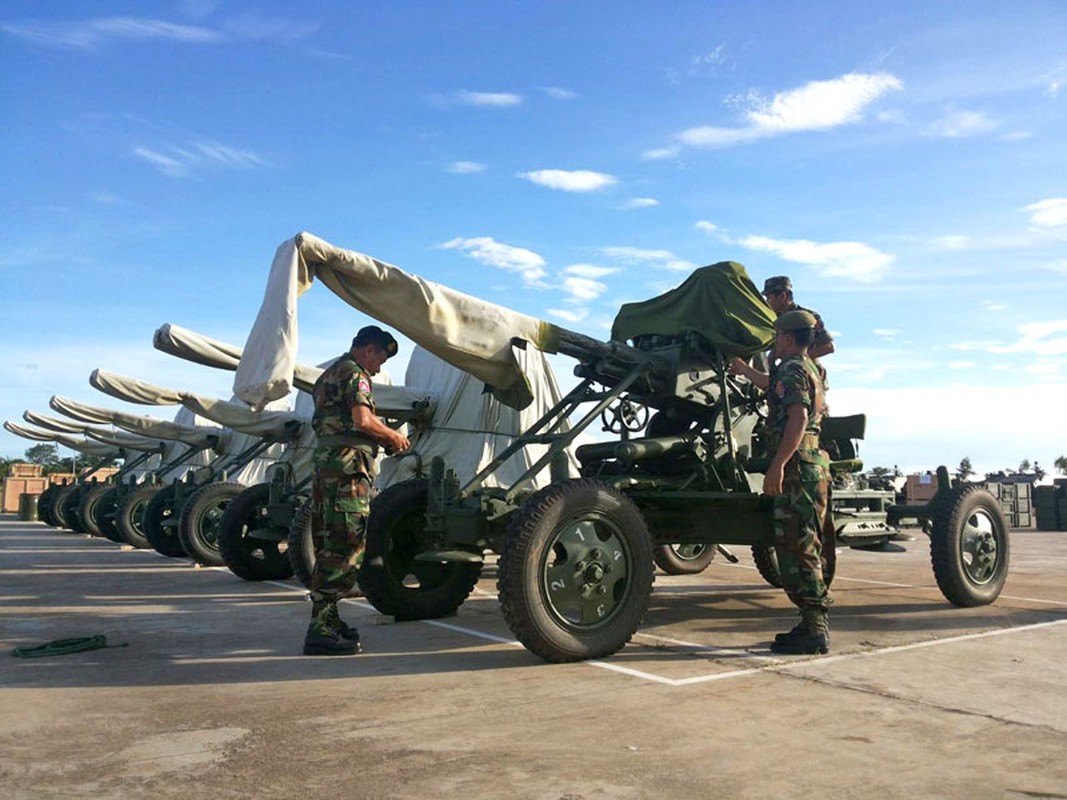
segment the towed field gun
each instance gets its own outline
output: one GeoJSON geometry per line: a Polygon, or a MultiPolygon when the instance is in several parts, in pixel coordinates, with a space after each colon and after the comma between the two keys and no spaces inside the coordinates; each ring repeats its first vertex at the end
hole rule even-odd
{"type": "MultiPolygon", "coordinates": [[[[622,306],[608,342],[601,342],[426,281],[376,259],[301,234],[278,247],[263,304],[238,367],[234,391],[254,406],[287,391],[291,383],[296,299],[317,277],[349,304],[401,332],[450,363],[482,379],[496,396],[518,408],[531,401],[530,386],[516,365],[516,353],[529,346],[575,358],[579,384],[471,478],[461,482],[443,458],[432,458],[424,475],[387,488],[372,503],[360,583],[370,602],[381,612],[405,620],[452,614],[473,590],[488,550],[498,554],[499,598],[505,620],[522,645],[547,660],[560,662],[608,656],[629,642],[648,606],[653,582],[654,548],[750,546],[758,560],[773,553],[772,499],[759,493],[762,477],[762,400],[752,387],[728,374],[729,359],[765,352],[773,339],[773,316],[740,264],[724,262],[696,270],[681,286],[649,301],[622,306]],[[521,475],[491,486],[494,473],[512,454],[534,446],[546,449],[521,475]],[[567,451],[598,419],[617,440],[578,445],[579,477],[571,471],[567,451]],[[546,469],[552,483],[535,491],[531,484],[546,469]]],[[[997,500],[979,487],[952,486],[942,466],[936,496],[925,505],[896,506],[888,493],[864,489],[838,493],[832,505],[834,528],[845,542],[876,542],[904,519],[919,520],[930,535],[932,564],[939,588],[949,601],[962,607],[990,603],[999,595],[1007,574],[1009,551],[1006,524],[997,500]]],[[[854,441],[864,436],[864,416],[828,418],[821,437],[839,475],[860,468],[854,441]]],[[[827,547],[825,570],[833,578],[834,547],[827,547]]]]}

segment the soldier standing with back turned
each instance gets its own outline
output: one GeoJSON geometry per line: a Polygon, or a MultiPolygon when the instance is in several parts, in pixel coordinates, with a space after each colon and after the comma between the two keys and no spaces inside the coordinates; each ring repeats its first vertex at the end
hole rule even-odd
{"type": "Polygon", "coordinates": [[[773,498],[775,545],[783,586],[789,598],[800,609],[801,621],[789,632],[776,635],[771,651],[782,654],[813,654],[829,652],[828,606],[829,593],[823,577],[821,535],[827,514],[829,479],[829,458],[818,442],[825,405],[824,386],[819,369],[809,355],[809,348],[816,338],[816,317],[806,310],[785,311],[776,321],[775,353],[780,360],[772,366],[770,374],[760,372],[738,359],[731,361],[731,372],[743,374],[768,393],[769,460],[762,491],[773,498]]]}
{"type": "Polygon", "coordinates": [[[312,498],[312,533],[322,532],[323,544],[317,554],[310,589],[313,606],[303,648],[304,655],[349,655],[361,652],[359,633],[340,618],[336,604],[356,587],[358,559],[363,550],[372,483],[376,473],[375,459],[380,444],[390,452],[400,452],[410,447],[406,437],[385,425],[376,415],[371,382],[387,359],[396,354],[398,346],[394,337],[376,326],[362,328],[353,340],[350,350],[324,371],[312,389],[315,408],[312,425],[318,439],[313,457],[312,498]]]}

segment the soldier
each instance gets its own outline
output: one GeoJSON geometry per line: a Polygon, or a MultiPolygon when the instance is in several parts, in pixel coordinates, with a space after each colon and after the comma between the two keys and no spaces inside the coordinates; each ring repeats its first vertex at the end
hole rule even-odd
{"type": "Polygon", "coordinates": [[[819,434],[824,411],[824,386],[818,369],[809,355],[809,348],[816,338],[817,318],[805,309],[782,312],[776,321],[775,351],[780,361],[772,366],[770,374],[760,372],[738,359],[731,361],[731,372],[743,374],[767,392],[769,409],[768,421],[771,459],[764,477],[763,492],[774,498],[775,547],[784,588],[788,596],[800,609],[801,621],[790,632],[776,635],[771,651],[782,654],[812,654],[829,652],[829,632],[827,619],[829,592],[823,578],[821,536],[827,513],[829,480],[829,457],[819,446],[819,434]]]}
{"type": "Polygon", "coordinates": [[[815,337],[808,351],[808,356],[814,360],[833,353],[835,349],[833,339],[826,330],[820,316],[813,311],[801,307],[794,301],[791,280],[786,276],[776,276],[767,279],[762,293],[765,297],[769,306],[779,316],[789,311],[802,310],[812,314],[816,320],[815,337]]]}
{"type": "Polygon", "coordinates": [[[312,388],[315,408],[312,423],[318,441],[313,455],[312,510],[312,531],[323,533],[323,544],[317,554],[310,589],[313,606],[303,648],[304,655],[348,655],[362,652],[358,631],[341,620],[336,604],[356,587],[358,559],[364,548],[366,520],[369,512],[372,483],[376,473],[375,459],[380,444],[390,453],[408,449],[409,439],[385,425],[376,415],[371,381],[386,360],[397,353],[398,345],[393,336],[374,325],[362,328],[353,340],[350,350],[324,371],[312,388]]]}

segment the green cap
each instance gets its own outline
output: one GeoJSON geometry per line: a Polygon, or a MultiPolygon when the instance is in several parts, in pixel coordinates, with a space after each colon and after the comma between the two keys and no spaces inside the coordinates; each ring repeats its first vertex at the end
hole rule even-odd
{"type": "Polygon", "coordinates": [[[775,326],[777,330],[786,331],[792,331],[804,329],[812,329],[816,327],[817,321],[813,314],[805,310],[791,310],[778,317],[775,322],[775,326]]]}
{"type": "Polygon", "coordinates": [[[775,276],[770,278],[766,279],[762,293],[765,295],[776,292],[787,291],[792,291],[792,285],[788,276],[775,276]]]}

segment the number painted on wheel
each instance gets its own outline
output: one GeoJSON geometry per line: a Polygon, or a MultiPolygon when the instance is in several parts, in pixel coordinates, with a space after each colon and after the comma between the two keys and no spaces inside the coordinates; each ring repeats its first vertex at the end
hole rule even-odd
{"type": "Polygon", "coordinates": [[[550,586],[551,590],[557,592],[563,590],[566,586],[565,580],[560,579],[556,579],[551,582],[550,586]]]}

